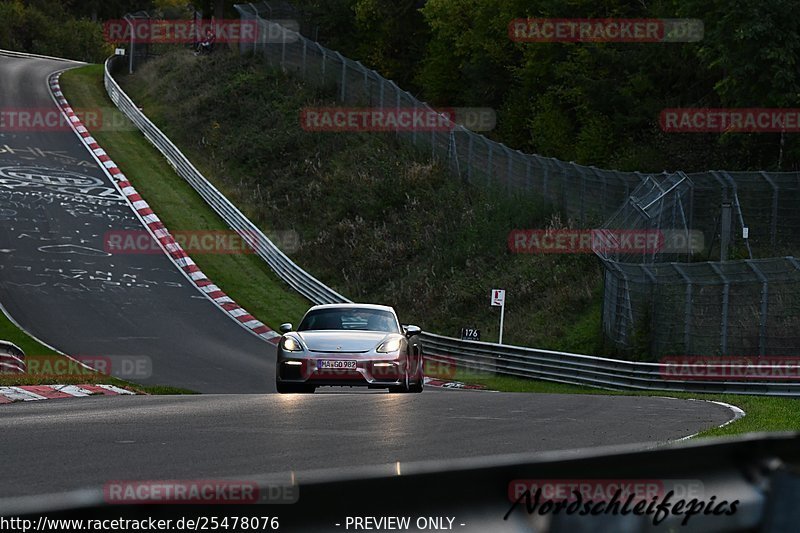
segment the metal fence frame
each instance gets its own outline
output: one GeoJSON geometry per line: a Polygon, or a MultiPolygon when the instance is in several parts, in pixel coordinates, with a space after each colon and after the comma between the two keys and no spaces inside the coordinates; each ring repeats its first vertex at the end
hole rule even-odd
{"type": "MultiPolygon", "coordinates": [[[[515,190],[531,191],[564,211],[579,224],[597,224],[604,228],[633,198],[633,193],[655,183],[652,193],[659,194],[658,184],[669,173],[653,174],[607,170],[520,152],[453,123],[450,132],[394,131],[396,135],[414,146],[427,156],[446,163],[453,173],[468,182],[484,184],[511,192],[515,190]]],[[[714,216],[724,202],[730,202],[734,211],[729,232],[720,231],[731,244],[741,248],[749,259],[792,254],[800,241],[800,212],[794,208],[800,198],[800,173],[708,171],[688,174],[678,172],[690,186],[688,198],[680,213],[688,225],[685,230],[702,230],[707,242],[713,242],[724,221],[714,216]],[[741,194],[748,194],[748,203],[740,203],[741,194]]],[[[372,70],[274,21],[269,20],[269,2],[235,5],[242,20],[257,22],[262,38],[241,45],[240,52],[261,57],[268,64],[296,73],[308,82],[335,87],[336,100],[341,103],[387,108],[411,108],[432,111],[431,107],[372,70]]],[[[643,295],[630,292],[638,289],[654,298],[660,297],[659,287],[675,280],[659,278],[645,267],[623,259],[603,257],[605,279],[603,334],[622,351],[636,350],[630,342],[641,322],[647,318],[644,307],[660,307],[663,302],[654,300],[645,305],[637,302],[643,295]]],[[[698,353],[693,349],[707,349],[709,342],[693,343],[691,335],[684,335],[682,349],[666,345],[673,329],[702,331],[702,321],[690,313],[675,314],[669,324],[649,323],[649,330],[661,334],[650,343],[651,354],[662,355],[678,349],[687,354],[698,353]]],[[[748,343],[730,342],[726,325],[720,326],[720,337],[712,345],[723,348],[721,354],[769,354],[767,338],[772,333],[766,322],[779,323],[787,321],[785,316],[770,317],[771,308],[762,304],[757,348],[751,348],[748,343]]],[[[763,290],[759,300],[764,303],[772,278],[760,272],[756,265],[749,280],[738,280],[736,287],[746,283],[760,286],[763,290]]],[[[707,285],[710,281],[691,277],[697,270],[675,264],[686,291],[691,294],[694,287],[707,285]]],[[[724,278],[726,260],[715,264],[724,275],[712,281],[720,293],[729,294],[731,286],[724,278]]],[[[800,342],[791,350],[792,339],[777,343],[775,353],[800,356],[800,342]]],[[[729,309],[721,296],[715,312],[725,324],[729,309]]],[[[784,257],[775,257],[770,265],[764,264],[764,272],[776,271],[785,261],[784,257]]],[[[696,261],[697,255],[686,258],[653,258],[662,261],[696,261]]]]}

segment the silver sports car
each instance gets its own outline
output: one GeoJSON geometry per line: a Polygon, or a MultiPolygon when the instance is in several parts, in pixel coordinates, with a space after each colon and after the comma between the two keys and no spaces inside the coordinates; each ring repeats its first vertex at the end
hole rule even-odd
{"type": "Polygon", "coordinates": [[[291,324],[283,324],[280,328],[283,335],[278,346],[276,376],[277,391],[281,393],[313,392],[319,386],[365,386],[371,388],[387,388],[393,392],[422,392],[424,383],[422,346],[419,338],[420,328],[412,325],[401,326],[393,309],[387,306],[362,304],[332,304],[314,306],[308,310],[297,329],[293,332],[291,324]]]}

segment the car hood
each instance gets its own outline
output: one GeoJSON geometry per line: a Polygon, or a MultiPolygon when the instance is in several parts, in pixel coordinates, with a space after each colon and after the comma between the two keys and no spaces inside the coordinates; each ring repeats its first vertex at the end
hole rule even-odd
{"type": "Polygon", "coordinates": [[[352,353],[357,352],[366,352],[375,349],[382,340],[391,334],[384,332],[335,330],[336,331],[323,330],[318,331],[309,331],[297,332],[297,334],[309,350],[319,352],[348,352],[352,353]]]}

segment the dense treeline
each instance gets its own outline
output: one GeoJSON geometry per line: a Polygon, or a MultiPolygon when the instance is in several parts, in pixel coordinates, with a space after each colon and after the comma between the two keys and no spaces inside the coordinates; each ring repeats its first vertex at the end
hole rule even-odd
{"type": "MultiPolygon", "coordinates": [[[[666,170],[746,169],[797,170],[800,163],[800,143],[794,133],[665,133],[658,124],[661,109],[679,107],[799,107],[800,91],[800,3],[793,0],[603,0],[323,0],[294,0],[305,28],[325,44],[367,64],[435,106],[489,106],[498,112],[498,126],[489,136],[522,150],[598,166],[631,170],[666,170]],[[698,18],[705,24],[704,39],[694,43],[517,43],[508,38],[508,22],[525,17],[588,18],[698,18]]],[[[110,50],[102,37],[102,22],[135,10],[184,5],[186,0],[7,0],[0,2],[0,47],[93,61],[101,60],[110,50]]],[[[223,12],[221,0],[195,1],[205,13],[223,12]]],[[[224,1],[225,17],[236,17],[233,0],[224,1]]]]}
{"type": "Polygon", "coordinates": [[[18,0],[0,2],[0,48],[61,57],[92,62],[96,62],[107,56],[111,49],[103,38],[102,25],[89,19],[74,16],[62,2],[46,1],[23,2],[18,0]]]}
{"type": "Polygon", "coordinates": [[[143,10],[160,10],[176,9],[188,3],[184,0],[0,0],[0,48],[61,57],[91,62],[100,62],[113,52],[113,45],[106,42],[103,33],[103,23],[108,20],[120,19],[127,13],[143,10]]]}
{"type": "Polygon", "coordinates": [[[654,0],[631,2],[624,0],[478,0],[295,0],[323,43],[371,66],[428,102],[438,105],[489,106],[498,110],[498,127],[491,135],[515,148],[582,163],[626,170],[668,170],[747,169],[798,170],[800,147],[795,134],[765,133],[664,133],[658,120],[661,109],[679,107],[797,107],[800,94],[800,3],[793,0],[654,0]],[[704,22],[705,37],[697,43],[515,43],[507,35],[510,20],[524,17],[595,18],[698,18],[704,22]]]}

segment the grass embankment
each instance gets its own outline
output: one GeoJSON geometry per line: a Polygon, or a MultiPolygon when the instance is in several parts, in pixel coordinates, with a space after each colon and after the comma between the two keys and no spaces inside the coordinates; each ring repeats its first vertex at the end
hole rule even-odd
{"type": "MultiPolygon", "coordinates": [[[[402,320],[441,334],[458,335],[461,326],[478,326],[485,341],[498,339],[499,308],[490,308],[488,299],[491,288],[507,289],[504,340],[509,343],[588,353],[600,353],[600,302],[602,286],[599,264],[593,256],[514,255],[507,251],[507,235],[514,228],[562,227],[560,216],[534,196],[521,191],[514,197],[454,179],[447,170],[385,133],[315,133],[302,130],[298,116],[303,107],[336,105],[329,88],[312,88],[292,77],[253,60],[221,52],[208,57],[196,57],[182,49],[152,61],[121,82],[132,97],[215,185],[262,228],[299,233],[299,247],[289,254],[298,264],[352,300],[387,303],[397,308],[402,320]]],[[[171,186],[148,196],[148,185],[130,176],[159,213],[160,195],[172,191],[171,186]]],[[[117,155],[147,181],[144,169],[131,164],[143,156],[117,155]]],[[[223,285],[237,300],[250,288],[223,285]]],[[[195,212],[194,204],[183,213],[190,218],[195,212]]],[[[99,76],[92,85],[100,89],[99,76]]],[[[272,325],[269,316],[258,315],[272,325]]],[[[203,222],[185,218],[184,223],[203,222]]]]}
{"type": "MultiPolygon", "coordinates": [[[[482,385],[491,390],[511,392],[563,394],[597,394],[612,395],[661,396],[722,402],[737,406],[745,412],[746,416],[721,428],[714,428],[700,433],[697,437],[709,437],[728,436],[756,432],[781,431],[800,431],[800,399],[730,394],[705,394],[647,391],[638,392],[624,391],[609,391],[602,389],[553,382],[539,381],[459,369],[451,379],[482,385]]],[[[654,418],[653,423],[657,424],[658,420],[654,418]]]]}
{"type": "MultiPolygon", "coordinates": [[[[183,179],[178,176],[164,158],[114,106],[108,99],[103,84],[103,67],[98,64],[64,72],[61,79],[62,89],[73,107],[88,109],[104,108],[109,115],[107,120],[122,126],[107,131],[102,128],[93,130],[92,134],[104,148],[159,217],[171,231],[228,231],[228,226],[183,179]]],[[[275,328],[282,322],[297,321],[308,307],[308,302],[292,290],[274,275],[266,263],[254,254],[206,254],[192,253],[192,258],[206,275],[256,317],[275,328]]]]}

